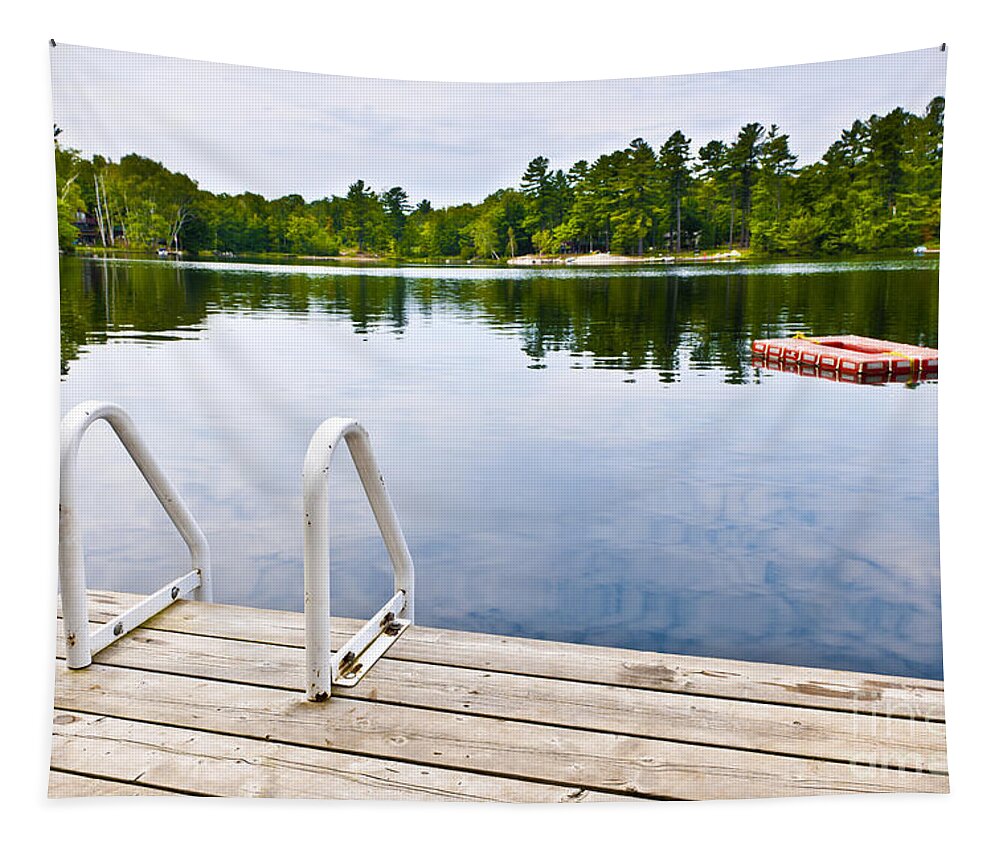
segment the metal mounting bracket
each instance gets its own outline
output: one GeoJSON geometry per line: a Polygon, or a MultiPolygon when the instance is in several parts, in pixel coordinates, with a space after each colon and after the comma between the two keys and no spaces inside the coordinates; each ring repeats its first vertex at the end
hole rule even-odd
{"type": "Polygon", "coordinates": [[[353,687],[370,671],[372,667],[412,623],[411,620],[397,617],[397,612],[401,610],[405,603],[405,593],[401,591],[395,594],[363,627],[334,654],[332,666],[332,686],[353,687]]]}

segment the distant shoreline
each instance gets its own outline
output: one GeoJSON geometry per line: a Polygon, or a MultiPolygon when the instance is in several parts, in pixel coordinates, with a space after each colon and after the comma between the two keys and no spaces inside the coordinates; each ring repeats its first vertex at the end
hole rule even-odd
{"type": "Polygon", "coordinates": [[[759,262],[794,262],[889,258],[898,259],[907,257],[928,259],[940,257],[940,247],[920,247],[909,249],[889,249],[873,252],[844,252],[802,255],[770,254],[748,250],[717,251],[701,254],[690,252],[673,255],[635,255],[602,253],[565,255],[521,255],[511,258],[471,258],[464,260],[454,257],[413,258],[390,255],[351,254],[331,255],[307,255],[264,253],[248,253],[244,254],[201,252],[172,252],[166,257],[158,257],[156,252],[88,247],[70,252],[59,251],[63,255],[89,259],[120,258],[172,261],[181,260],[219,262],[329,263],[334,265],[435,267],[443,266],[507,267],[530,268],[549,267],[572,268],[612,268],[618,266],[657,266],[754,263],[759,262]]]}

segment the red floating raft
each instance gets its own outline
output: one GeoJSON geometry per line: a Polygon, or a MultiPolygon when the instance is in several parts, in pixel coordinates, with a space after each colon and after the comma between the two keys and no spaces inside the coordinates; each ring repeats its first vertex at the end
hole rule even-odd
{"type": "Polygon", "coordinates": [[[751,343],[752,353],[758,358],[785,363],[791,363],[854,376],[907,375],[914,378],[921,373],[936,373],[938,366],[938,350],[853,335],[817,337],[798,336],[786,339],[756,340],[751,343]]]}

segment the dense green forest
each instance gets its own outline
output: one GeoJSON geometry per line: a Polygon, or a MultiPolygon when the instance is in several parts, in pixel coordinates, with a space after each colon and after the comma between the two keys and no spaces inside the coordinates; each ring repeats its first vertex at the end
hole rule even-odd
{"type": "Polygon", "coordinates": [[[518,254],[605,251],[633,254],[735,248],[767,254],[807,255],[821,253],[864,252],[936,243],[939,237],[944,100],[936,97],[920,117],[900,109],[854,122],[816,163],[798,167],[787,136],[775,125],[745,124],[732,141],[713,140],[692,152],[691,141],[678,129],[657,149],[639,137],[620,150],[555,171],[543,155],[529,162],[517,188],[502,188],[480,202],[435,209],[425,200],[414,205],[402,186],[378,193],[359,178],[342,198],[334,195],[309,202],[297,194],[269,200],[257,194],[219,195],[198,188],[196,181],[135,153],[114,162],[98,155],[89,160],[55,140],[60,249],[68,251],[81,244],[142,252],[164,248],[191,253],[389,256],[404,260],[443,258],[498,260],[518,254]]]}

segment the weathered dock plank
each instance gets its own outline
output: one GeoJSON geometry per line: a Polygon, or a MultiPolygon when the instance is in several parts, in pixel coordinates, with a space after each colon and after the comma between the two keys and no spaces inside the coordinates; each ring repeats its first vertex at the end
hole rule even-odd
{"type": "MultiPolygon", "coordinates": [[[[945,726],[903,719],[774,705],[763,713],[758,704],[703,696],[661,692],[385,659],[357,687],[332,690],[338,697],[605,732],[917,770],[947,772],[945,726]]],[[[302,689],[302,651],[292,648],[140,628],[108,649],[100,656],[100,663],[201,678],[218,677],[223,670],[228,681],[292,690],[302,689]]]]}
{"type": "Polygon", "coordinates": [[[611,792],[675,798],[730,798],[816,794],[843,791],[943,791],[947,786],[946,776],[820,761],[630,737],[352,700],[310,705],[299,692],[104,666],[96,663],[84,672],[60,670],[56,685],[56,708],[61,711],[106,715],[249,738],[337,750],[364,755],[611,792]]]}
{"type": "Polygon", "coordinates": [[[53,730],[52,767],[62,771],[93,770],[96,763],[115,780],[134,783],[139,780],[180,793],[210,796],[308,798],[359,800],[438,800],[539,802],[544,803],[621,798],[580,789],[542,784],[365,757],[234,736],[221,735],[109,717],[57,711],[53,730]]]}
{"type": "MultiPolygon", "coordinates": [[[[52,758],[53,794],[100,794],[119,785],[196,795],[559,802],[613,800],[624,796],[672,799],[811,795],[835,792],[946,792],[948,788],[943,693],[939,682],[629,651],[411,627],[365,680],[353,689],[338,689],[328,703],[310,704],[304,697],[303,615],[180,601],[98,655],[92,667],[74,672],[57,662],[52,758]],[[66,779],[77,777],[112,784],[106,787],[66,779]]],[[[94,592],[90,610],[94,623],[105,623],[134,601],[134,595],[94,592]]],[[[333,618],[334,647],[356,629],[358,622],[333,618]]]]}
{"type": "MultiPolygon", "coordinates": [[[[387,653],[390,658],[558,679],[725,698],[921,720],[944,721],[944,688],[940,681],[903,677],[888,677],[854,672],[616,649],[414,626],[407,631],[407,642],[399,642],[387,653]]],[[[301,614],[270,610],[265,617],[259,609],[217,604],[191,605],[189,601],[180,601],[147,624],[160,629],[304,648],[304,631],[301,614]]],[[[104,623],[141,597],[117,592],[95,592],[91,598],[91,619],[104,623]]],[[[330,619],[334,647],[354,634],[361,621],[341,618],[330,619]]]]}

